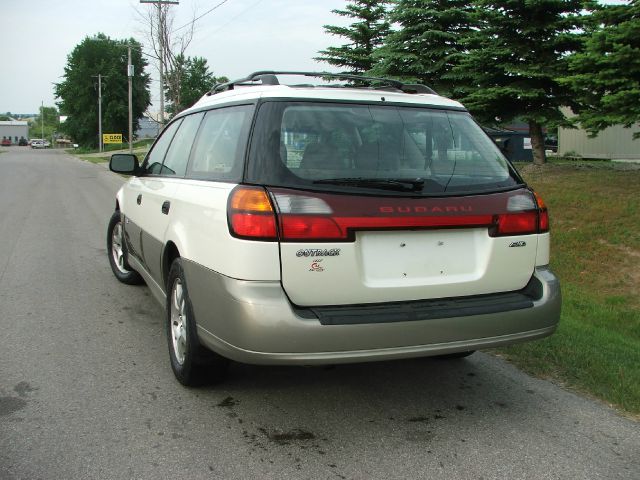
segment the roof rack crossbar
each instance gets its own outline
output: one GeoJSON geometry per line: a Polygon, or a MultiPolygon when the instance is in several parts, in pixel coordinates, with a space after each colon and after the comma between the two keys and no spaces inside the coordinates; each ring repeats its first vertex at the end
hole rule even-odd
{"type": "Polygon", "coordinates": [[[281,71],[265,71],[254,72],[243,78],[220,84],[216,84],[209,93],[210,95],[233,89],[239,85],[245,86],[252,85],[280,85],[277,75],[292,75],[309,77],[328,78],[332,78],[356,81],[372,84],[379,83],[385,84],[389,87],[399,90],[405,93],[426,94],[437,94],[434,90],[427,86],[422,84],[412,84],[404,83],[398,80],[378,77],[373,77],[350,74],[323,72],[281,71]]]}

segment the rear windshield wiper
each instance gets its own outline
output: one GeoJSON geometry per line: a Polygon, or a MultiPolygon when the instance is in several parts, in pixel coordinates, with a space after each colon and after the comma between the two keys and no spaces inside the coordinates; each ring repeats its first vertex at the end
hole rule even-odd
{"type": "Polygon", "coordinates": [[[421,191],[424,186],[424,179],[419,178],[413,179],[395,179],[373,178],[351,177],[324,179],[312,181],[315,184],[323,184],[342,185],[367,188],[374,188],[401,191],[409,191],[414,192],[421,191]]]}

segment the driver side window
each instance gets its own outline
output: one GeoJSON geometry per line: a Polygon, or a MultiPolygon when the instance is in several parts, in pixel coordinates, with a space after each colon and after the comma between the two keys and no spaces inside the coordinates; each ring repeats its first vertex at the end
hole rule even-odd
{"type": "Polygon", "coordinates": [[[150,175],[161,175],[163,161],[169,146],[182,120],[179,120],[169,125],[161,134],[160,138],[157,140],[152,149],[147,156],[142,166],[143,174],[150,175]]]}

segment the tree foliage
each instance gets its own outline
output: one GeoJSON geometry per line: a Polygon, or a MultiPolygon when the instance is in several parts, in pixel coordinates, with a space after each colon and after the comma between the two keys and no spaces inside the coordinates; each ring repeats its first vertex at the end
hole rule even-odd
{"type": "Polygon", "coordinates": [[[349,2],[344,10],[331,10],[335,14],[354,20],[348,27],[325,25],[324,28],[327,33],[347,39],[348,43],[338,47],[330,47],[319,52],[320,56],[315,59],[343,69],[343,73],[361,74],[369,71],[373,67],[374,61],[372,54],[375,49],[381,46],[390,29],[390,25],[387,19],[387,5],[391,2],[382,0],[348,0],[349,2]]]}
{"type": "Polygon", "coordinates": [[[371,73],[378,75],[392,76],[397,78],[420,82],[431,86],[444,95],[455,96],[456,90],[449,77],[457,55],[465,51],[462,38],[470,32],[474,24],[472,13],[474,9],[471,3],[463,0],[399,0],[391,14],[391,20],[399,25],[399,29],[389,34],[383,46],[374,53],[376,63],[371,73]]]}
{"type": "Polygon", "coordinates": [[[590,34],[584,38],[584,50],[572,56],[569,63],[570,74],[561,79],[562,84],[572,87],[580,104],[573,109],[579,114],[577,118],[581,126],[594,135],[599,131],[612,125],[621,124],[628,127],[640,121],[640,1],[636,0],[629,4],[623,5],[600,5],[594,13],[590,34]]]}
{"type": "Polygon", "coordinates": [[[545,159],[542,125],[567,124],[560,107],[575,105],[575,97],[571,89],[556,80],[568,70],[568,55],[580,49],[582,36],[578,29],[583,26],[585,1],[579,0],[547,0],[536,2],[524,0],[476,0],[477,10],[477,28],[465,36],[464,45],[468,51],[457,56],[457,65],[453,70],[453,78],[465,88],[460,100],[482,121],[493,124],[497,119],[503,122],[518,118],[526,120],[529,124],[535,163],[544,163],[545,159]]]}
{"type": "Polygon", "coordinates": [[[205,58],[199,57],[185,57],[181,55],[177,57],[174,70],[169,75],[165,87],[171,103],[166,110],[173,115],[191,106],[203,96],[207,92],[211,90],[215,84],[227,82],[228,78],[224,76],[217,77],[210,71],[205,58]],[[179,74],[181,78],[179,85],[179,90],[177,95],[171,96],[172,86],[176,84],[171,81],[171,75],[179,74]]]}
{"type": "Polygon", "coordinates": [[[59,114],[58,110],[54,107],[41,106],[39,109],[39,114],[33,119],[35,120],[29,122],[29,138],[42,138],[50,140],[55,134],[60,133],[60,127],[59,114]],[[43,130],[44,132],[44,138],[43,135],[43,130]]]}
{"type": "Polygon", "coordinates": [[[96,146],[98,141],[98,74],[102,75],[102,124],[104,133],[122,133],[124,138],[128,138],[128,90],[127,67],[127,46],[132,45],[132,63],[134,67],[132,106],[135,131],[139,120],[150,103],[149,84],[150,80],[149,75],[145,73],[146,61],[142,56],[140,44],[132,38],[128,40],[114,40],[101,33],[94,37],[87,37],[68,55],[63,81],[55,85],[55,91],[61,113],[68,116],[63,128],[75,141],[83,145],[96,146]]]}

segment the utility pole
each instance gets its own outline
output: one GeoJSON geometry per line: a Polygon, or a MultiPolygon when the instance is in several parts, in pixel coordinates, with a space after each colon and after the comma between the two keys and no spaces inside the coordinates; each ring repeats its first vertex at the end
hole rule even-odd
{"type": "Polygon", "coordinates": [[[159,76],[160,84],[160,128],[163,129],[164,125],[164,109],[165,111],[164,102],[164,61],[165,57],[164,52],[164,25],[162,11],[162,7],[160,2],[157,3],[158,15],[158,30],[159,34],[160,54],[159,76]]]}
{"type": "Polygon", "coordinates": [[[98,76],[98,125],[99,133],[98,131],[99,139],[99,152],[103,152],[102,135],[102,108],[101,106],[102,102],[101,81],[102,77],[100,73],[98,76]]]}
{"type": "Polygon", "coordinates": [[[42,136],[43,148],[44,150],[44,140],[45,142],[44,133],[44,105],[42,100],[41,105],[41,130],[42,136]]]}
{"type": "Polygon", "coordinates": [[[159,120],[160,128],[162,129],[164,125],[164,62],[165,58],[164,49],[164,16],[162,10],[162,5],[165,4],[171,5],[172,4],[179,4],[179,0],[140,0],[141,3],[153,4],[157,6],[158,18],[158,40],[160,49],[159,70],[160,92],[160,116],[159,120]]]}
{"type": "Polygon", "coordinates": [[[108,78],[107,76],[103,76],[100,74],[92,76],[92,78],[98,78],[98,119],[99,141],[98,143],[99,147],[99,151],[101,152],[103,151],[102,134],[102,78],[108,78]]]}
{"type": "Polygon", "coordinates": [[[128,49],[128,63],[127,67],[128,83],[128,122],[129,134],[128,132],[129,140],[129,153],[133,153],[132,143],[133,131],[133,126],[132,99],[132,80],[134,73],[134,67],[131,62],[131,47],[129,44],[128,49]]]}

